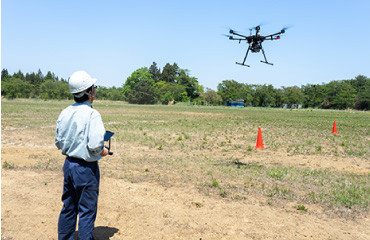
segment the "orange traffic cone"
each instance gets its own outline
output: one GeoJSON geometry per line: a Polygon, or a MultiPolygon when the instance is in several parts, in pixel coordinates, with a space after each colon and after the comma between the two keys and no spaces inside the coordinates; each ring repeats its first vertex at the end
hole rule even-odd
{"type": "Polygon", "coordinates": [[[336,121],[334,121],[333,127],[332,134],[338,134],[336,126],[336,121]]]}
{"type": "Polygon", "coordinates": [[[257,139],[257,143],[255,147],[253,148],[260,149],[264,149],[262,137],[261,128],[259,128],[258,133],[257,139]]]}

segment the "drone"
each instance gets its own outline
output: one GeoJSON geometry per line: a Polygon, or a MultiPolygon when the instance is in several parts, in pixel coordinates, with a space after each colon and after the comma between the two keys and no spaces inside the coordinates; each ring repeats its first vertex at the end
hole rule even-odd
{"type": "Polygon", "coordinates": [[[268,64],[273,66],[273,63],[268,62],[263,48],[262,47],[262,42],[265,40],[276,40],[280,39],[280,34],[286,33],[285,32],[287,28],[284,28],[279,32],[269,35],[265,36],[261,36],[259,32],[260,30],[260,25],[259,25],[255,27],[250,29],[250,36],[245,36],[231,29],[230,28],[229,33],[233,35],[225,35],[231,40],[238,40],[240,45],[241,41],[245,41],[248,42],[249,46],[243,61],[242,63],[237,62],[235,63],[244,66],[250,67],[249,65],[245,64],[249,51],[253,53],[260,52],[262,49],[262,51],[265,61],[260,60],[262,61],[260,62],[268,64]],[[256,31],[255,35],[252,35],[252,29],[256,31]],[[236,36],[238,37],[234,37],[234,35],[236,36]]]}

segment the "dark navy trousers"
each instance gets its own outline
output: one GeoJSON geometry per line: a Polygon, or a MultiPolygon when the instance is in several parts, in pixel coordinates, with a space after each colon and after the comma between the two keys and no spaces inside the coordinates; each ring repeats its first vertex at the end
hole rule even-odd
{"type": "Polygon", "coordinates": [[[73,240],[75,233],[77,220],[77,216],[79,216],[78,230],[79,240],[89,240],[93,239],[93,234],[95,219],[96,219],[99,188],[100,174],[99,167],[97,162],[87,162],[81,159],[67,157],[63,168],[64,176],[64,186],[63,190],[62,201],[64,204],[59,217],[58,226],[58,240],[73,240]]]}

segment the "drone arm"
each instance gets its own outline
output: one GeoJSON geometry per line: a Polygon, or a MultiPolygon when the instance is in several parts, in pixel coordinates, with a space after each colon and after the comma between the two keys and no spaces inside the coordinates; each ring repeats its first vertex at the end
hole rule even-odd
{"type": "Polygon", "coordinates": [[[272,40],[281,39],[277,37],[275,38],[273,37],[284,33],[285,33],[285,30],[284,29],[280,31],[280,32],[265,36],[265,39],[268,40],[272,40]]]}
{"type": "Polygon", "coordinates": [[[248,37],[241,34],[237,33],[233,31],[229,33],[231,33],[232,34],[240,37],[247,38],[248,38],[248,37]]]}
{"type": "Polygon", "coordinates": [[[267,38],[266,36],[264,40],[276,40],[280,39],[280,36],[272,37],[274,36],[268,36],[267,38]]]}
{"type": "Polygon", "coordinates": [[[235,38],[231,36],[231,37],[228,38],[231,40],[238,40],[239,41],[246,40],[248,39],[242,38],[235,38]]]}

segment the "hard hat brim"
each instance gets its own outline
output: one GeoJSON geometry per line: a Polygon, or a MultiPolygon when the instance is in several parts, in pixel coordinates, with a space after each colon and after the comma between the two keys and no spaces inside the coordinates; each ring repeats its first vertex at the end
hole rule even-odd
{"type": "Polygon", "coordinates": [[[97,80],[96,78],[92,78],[90,83],[88,85],[81,87],[77,89],[70,90],[70,93],[74,94],[79,93],[89,88],[94,85],[97,80]]]}

